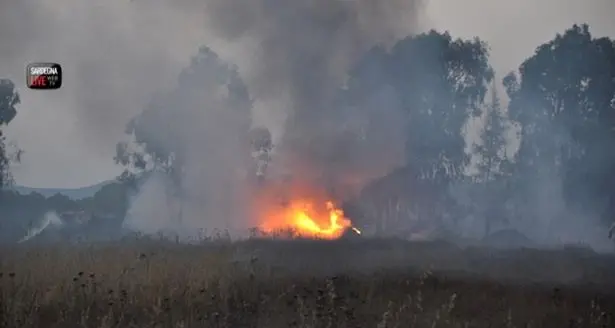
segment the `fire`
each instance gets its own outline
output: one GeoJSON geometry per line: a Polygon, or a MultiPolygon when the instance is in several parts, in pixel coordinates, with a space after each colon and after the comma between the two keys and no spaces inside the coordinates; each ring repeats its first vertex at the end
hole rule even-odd
{"type": "Polygon", "coordinates": [[[354,228],[350,220],[344,216],[344,211],[338,208],[330,201],[326,201],[323,208],[318,209],[313,201],[305,200],[295,200],[278,211],[268,213],[261,228],[266,233],[270,233],[282,230],[291,230],[302,237],[324,239],[336,239],[341,237],[347,229],[351,229],[360,234],[358,229],[354,228]]]}

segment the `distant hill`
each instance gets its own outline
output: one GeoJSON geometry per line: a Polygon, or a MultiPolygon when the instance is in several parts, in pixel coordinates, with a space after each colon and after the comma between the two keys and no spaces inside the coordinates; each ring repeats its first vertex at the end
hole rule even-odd
{"type": "Polygon", "coordinates": [[[25,195],[35,192],[40,194],[46,197],[52,196],[58,193],[66,196],[74,200],[86,198],[92,196],[103,187],[115,181],[109,180],[93,185],[74,189],[60,188],[36,188],[21,186],[16,185],[10,188],[20,194],[25,195]]]}

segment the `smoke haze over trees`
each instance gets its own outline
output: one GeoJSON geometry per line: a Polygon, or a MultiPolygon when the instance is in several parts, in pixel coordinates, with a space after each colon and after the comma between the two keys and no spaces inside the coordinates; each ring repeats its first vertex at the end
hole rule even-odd
{"type": "MultiPolygon", "coordinates": [[[[608,74],[612,59],[609,55],[613,42],[607,39],[593,40],[586,26],[575,26],[540,48],[534,56],[521,65],[520,76],[508,75],[503,82],[511,100],[508,110],[503,108],[488,60],[488,46],[479,40],[459,40],[435,31],[402,39],[391,47],[375,46],[350,67],[347,81],[337,87],[328,110],[324,109],[309,122],[327,128],[316,136],[323,164],[334,177],[336,172],[368,172],[386,161],[390,166],[386,169],[400,168],[384,178],[374,180],[363,188],[359,217],[367,221],[388,220],[388,230],[403,231],[402,227],[435,222],[459,233],[468,217],[481,227],[479,235],[504,227],[512,227],[545,243],[561,241],[591,243],[596,238],[601,239],[599,223],[613,215],[606,210],[610,195],[601,185],[611,170],[588,170],[586,165],[572,166],[580,160],[572,154],[572,147],[591,147],[584,160],[597,164],[608,165],[610,120],[602,117],[612,111],[613,88],[608,74]],[[603,118],[592,121],[583,116],[569,117],[564,122],[556,116],[573,115],[543,106],[562,103],[566,101],[603,118]],[[481,115],[485,123],[477,145],[468,147],[464,130],[469,120],[481,115]],[[521,127],[521,145],[518,154],[508,154],[508,131],[514,124],[521,127]],[[603,69],[586,69],[573,58],[561,62],[581,50],[594,58],[583,63],[603,69]],[[600,190],[605,194],[584,198],[567,198],[580,190],[600,190]],[[464,186],[471,205],[460,201],[451,190],[460,185],[464,186]],[[471,156],[478,157],[473,178],[466,176],[471,156]],[[572,178],[590,172],[600,178],[573,182],[572,178]],[[370,205],[377,209],[365,210],[365,204],[370,204],[369,197],[384,198],[370,205]],[[569,153],[567,169],[561,170],[563,153],[569,153]],[[560,50],[551,44],[588,48],[560,50]],[[596,135],[589,144],[581,144],[590,133],[596,135]],[[381,151],[382,161],[374,158],[376,148],[381,151]],[[598,133],[596,123],[604,124],[603,133],[598,133]],[[563,78],[557,72],[571,72],[563,78]],[[571,40],[583,36],[584,42],[571,40]],[[551,68],[549,63],[564,65],[551,68]],[[550,86],[552,91],[536,83],[550,86]],[[603,207],[597,213],[599,202],[603,207]]],[[[293,173],[302,174],[301,166],[293,173]]]]}
{"type": "MultiPolygon", "coordinates": [[[[418,31],[420,14],[425,4],[418,0],[368,1],[298,1],[262,0],[252,1],[247,5],[245,1],[207,0],[208,26],[213,34],[231,42],[242,44],[253,54],[244,67],[246,82],[255,98],[257,110],[273,113],[282,122],[281,127],[271,126],[278,154],[276,161],[296,169],[301,167],[301,176],[294,177],[309,185],[314,180],[330,189],[346,192],[354,187],[358,175],[364,180],[382,174],[396,163],[387,162],[375,172],[346,172],[353,166],[354,158],[350,156],[340,156],[349,146],[344,143],[354,132],[351,123],[336,127],[332,120],[337,113],[334,101],[336,90],[342,83],[349,68],[369,47],[379,43],[390,45],[397,40],[418,31]]],[[[388,148],[370,148],[371,156],[389,154],[388,148]]],[[[356,112],[354,121],[362,120],[356,112]]],[[[275,171],[278,166],[273,165],[270,169],[275,171]]]]}
{"type": "MultiPolygon", "coordinates": [[[[509,107],[510,117],[521,125],[521,145],[516,157],[515,178],[515,195],[522,196],[525,209],[531,212],[520,216],[533,217],[547,225],[572,224],[570,215],[577,224],[589,226],[588,220],[604,220],[611,222],[615,217],[613,210],[613,154],[615,102],[615,44],[611,38],[593,38],[587,25],[575,25],[551,41],[538,47],[535,54],[521,64],[519,78],[513,74],[506,77],[504,82],[511,101],[509,107]]],[[[586,230],[580,227],[570,228],[586,230]]]]}
{"type": "MultiPolygon", "coordinates": [[[[245,85],[238,74],[236,68],[225,63],[210,48],[202,47],[189,66],[180,73],[177,88],[167,94],[163,94],[153,100],[150,106],[128,123],[127,133],[134,137],[133,145],[139,148],[131,152],[129,143],[119,144],[116,159],[120,164],[143,171],[149,168],[164,174],[161,178],[165,195],[156,206],[158,214],[163,216],[158,222],[167,222],[170,227],[152,227],[152,216],[157,215],[147,210],[151,203],[140,205],[140,198],[135,199],[136,204],[129,216],[128,224],[138,231],[153,229],[153,233],[166,228],[175,230],[179,224],[188,231],[197,231],[201,229],[230,229],[233,223],[230,218],[247,218],[249,213],[241,204],[249,204],[243,180],[250,165],[250,148],[247,142],[251,123],[252,100],[245,85]],[[165,221],[167,215],[177,220],[165,221]],[[166,202],[166,206],[159,205],[166,202]]],[[[141,187],[147,189],[149,184],[141,187]]]]}
{"type": "MultiPolygon", "coordinates": [[[[419,227],[434,226],[456,236],[481,238],[494,230],[512,227],[539,243],[584,242],[601,249],[609,245],[603,226],[615,218],[615,159],[612,150],[615,145],[615,43],[611,38],[593,38],[587,25],[575,25],[542,46],[501,81],[496,79],[490,61],[488,45],[479,38],[462,40],[442,31],[419,32],[417,15],[422,4],[412,1],[311,1],[212,1],[207,1],[211,33],[254,54],[242,67],[204,45],[180,74],[175,85],[157,93],[148,105],[126,124],[129,140],[118,144],[115,160],[128,169],[121,179],[123,188],[133,181],[137,191],[122,202],[108,195],[92,211],[113,211],[130,229],[148,233],[171,230],[188,236],[204,229],[247,228],[255,223],[250,213],[251,176],[261,169],[265,175],[288,175],[321,189],[349,205],[349,215],[362,227],[386,234],[410,234],[419,227]],[[260,110],[280,118],[283,128],[255,123],[260,110]],[[480,117],[483,124],[478,140],[468,140],[467,125],[480,117]],[[512,127],[519,127],[519,151],[511,154],[509,137],[512,127]],[[501,100],[503,88],[510,101],[501,100]]],[[[0,170],[8,173],[4,145],[0,144],[0,170]]],[[[17,104],[1,100],[0,118],[17,104]]],[[[8,85],[0,91],[13,96],[13,87],[8,85]]]]}

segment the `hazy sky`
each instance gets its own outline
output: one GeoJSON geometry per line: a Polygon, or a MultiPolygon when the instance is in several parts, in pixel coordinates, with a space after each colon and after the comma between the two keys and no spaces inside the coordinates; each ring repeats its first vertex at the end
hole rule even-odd
{"type": "MultiPolygon", "coordinates": [[[[233,47],[211,37],[204,28],[204,16],[187,1],[143,0],[113,0],[100,4],[78,0],[21,0],[0,2],[0,77],[12,79],[17,85],[23,100],[18,115],[7,130],[8,137],[26,151],[22,163],[13,169],[17,184],[39,187],[77,187],[92,184],[112,177],[120,171],[112,162],[116,144],[127,120],[138,112],[155,91],[173,85],[179,71],[202,44],[207,44],[226,58],[239,62],[244,54],[233,47]],[[62,89],[54,91],[32,91],[25,88],[25,65],[32,61],[56,61],[64,66],[65,82],[62,89]],[[92,79],[94,71],[99,78],[92,79]]],[[[478,36],[491,44],[492,63],[500,75],[514,69],[539,45],[573,24],[587,22],[596,36],[615,36],[615,0],[517,0],[432,0],[427,2],[425,10],[425,28],[447,29],[455,36],[467,37],[478,36]]]]}

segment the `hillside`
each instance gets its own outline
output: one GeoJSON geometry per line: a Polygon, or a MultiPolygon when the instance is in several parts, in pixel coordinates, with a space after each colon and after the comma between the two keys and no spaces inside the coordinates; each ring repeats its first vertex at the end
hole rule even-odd
{"type": "Polygon", "coordinates": [[[92,196],[103,187],[108,184],[113,182],[112,180],[108,180],[97,184],[89,186],[78,188],[73,189],[67,188],[37,188],[21,186],[16,185],[11,188],[20,194],[25,195],[35,192],[40,194],[46,197],[52,196],[58,193],[66,196],[74,200],[86,198],[92,196]]]}

